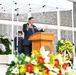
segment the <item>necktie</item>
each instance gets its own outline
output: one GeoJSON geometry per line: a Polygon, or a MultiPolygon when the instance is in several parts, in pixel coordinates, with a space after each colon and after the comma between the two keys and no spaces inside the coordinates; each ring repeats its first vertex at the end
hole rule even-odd
{"type": "Polygon", "coordinates": [[[32,26],[32,34],[34,34],[34,30],[32,26]]]}

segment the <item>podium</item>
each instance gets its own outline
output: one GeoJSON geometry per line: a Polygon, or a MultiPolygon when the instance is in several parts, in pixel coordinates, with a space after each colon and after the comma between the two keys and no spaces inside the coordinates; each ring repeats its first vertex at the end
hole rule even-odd
{"type": "Polygon", "coordinates": [[[54,34],[49,32],[37,32],[35,33],[29,37],[29,40],[33,41],[32,42],[32,50],[36,50],[39,51],[42,45],[43,46],[48,46],[50,49],[50,53],[52,53],[52,42],[54,39],[54,34]]]}

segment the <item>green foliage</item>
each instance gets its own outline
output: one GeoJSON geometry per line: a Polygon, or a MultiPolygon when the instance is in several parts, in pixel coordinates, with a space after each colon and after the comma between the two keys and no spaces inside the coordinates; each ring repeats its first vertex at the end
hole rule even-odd
{"type": "Polygon", "coordinates": [[[26,64],[25,59],[26,56],[22,53],[22,54],[17,53],[19,54],[14,53],[15,57],[16,58],[12,61],[10,62],[12,63],[6,65],[9,66],[9,67],[6,72],[6,75],[11,75],[9,74],[14,75],[22,75],[20,74],[16,74],[10,72],[14,71],[12,70],[16,68],[17,65],[19,67],[20,64],[26,64]]]}
{"type": "Polygon", "coordinates": [[[16,58],[15,58],[14,62],[18,64],[25,64],[25,58],[26,56],[22,53],[20,54],[15,55],[16,58]]]}
{"type": "Polygon", "coordinates": [[[65,51],[66,50],[67,50],[71,53],[73,53],[73,49],[74,51],[73,46],[73,45],[71,41],[64,39],[62,39],[57,42],[56,51],[59,53],[61,53],[65,51]]]}

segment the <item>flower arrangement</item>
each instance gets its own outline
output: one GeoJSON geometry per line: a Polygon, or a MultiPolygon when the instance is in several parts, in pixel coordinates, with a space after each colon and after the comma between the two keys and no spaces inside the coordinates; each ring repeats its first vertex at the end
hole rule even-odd
{"type": "Polygon", "coordinates": [[[11,54],[11,48],[12,50],[11,46],[12,47],[11,43],[8,38],[9,37],[7,37],[4,35],[0,35],[0,54],[4,55],[5,54],[11,54]]]}
{"type": "Polygon", "coordinates": [[[62,39],[58,41],[57,44],[56,48],[58,53],[62,53],[66,50],[68,50],[72,55],[73,51],[74,51],[72,42],[66,39],[62,39]]]}
{"type": "MultiPolygon", "coordinates": [[[[72,73],[68,74],[68,69],[70,73],[71,72],[74,71],[70,68],[72,67],[67,64],[69,63],[65,61],[61,55],[62,54],[56,55],[57,54],[53,55],[49,53],[51,52],[47,51],[45,51],[44,47],[41,47],[41,48],[38,53],[36,50],[33,50],[31,56],[26,55],[22,54],[15,55],[15,59],[9,64],[7,65],[9,66],[7,70],[6,75],[63,75],[64,74],[69,75],[73,75],[71,74],[72,73]]],[[[76,75],[75,73],[74,75],[76,75]]]]}

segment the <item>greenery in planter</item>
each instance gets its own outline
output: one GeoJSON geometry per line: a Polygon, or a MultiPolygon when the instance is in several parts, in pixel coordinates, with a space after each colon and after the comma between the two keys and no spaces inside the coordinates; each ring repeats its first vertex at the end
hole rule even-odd
{"type": "Polygon", "coordinates": [[[11,43],[8,38],[4,35],[0,35],[0,54],[3,54],[1,55],[6,54],[11,54],[11,43]]]}

